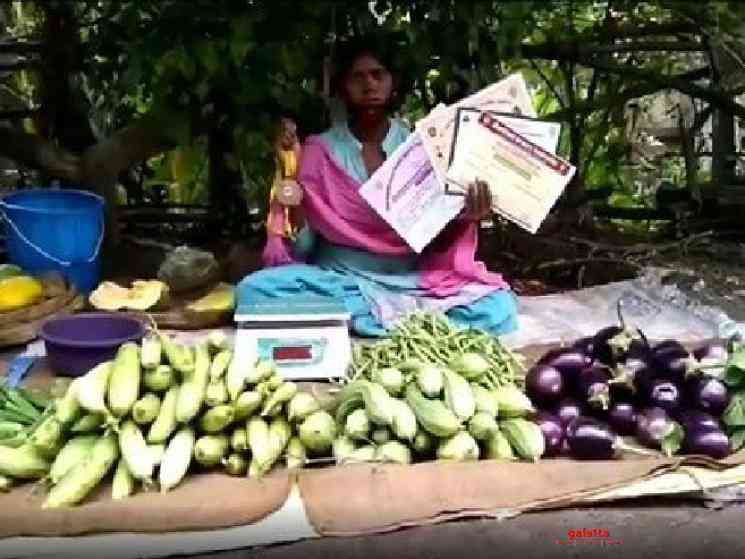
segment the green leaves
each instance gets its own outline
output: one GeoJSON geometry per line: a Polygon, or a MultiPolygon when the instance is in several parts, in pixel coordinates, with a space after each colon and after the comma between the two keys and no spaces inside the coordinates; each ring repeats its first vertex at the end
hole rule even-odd
{"type": "Polygon", "coordinates": [[[733,452],[735,452],[739,450],[745,446],[745,428],[735,430],[729,434],[730,442],[733,452]]]}
{"type": "Polygon", "coordinates": [[[250,17],[245,16],[236,20],[232,25],[232,32],[230,36],[229,45],[230,54],[232,58],[232,62],[236,67],[240,67],[243,63],[248,53],[255,45],[253,37],[253,23],[250,17]]]}
{"type": "Polygon", "coordinates": [[[661,442],[661,451],[668,457],[670,457],[678,452],[682,445],[685,435],[684,431],[678,422],[673,422],[672,428],[665,438],[661,442]]]}
{"type": "Polygon", "coordinates": [[[220,44],[215,41],[202,41],[196,47],[196,54],[201,66],[205,71],[208,77],[215,76],[223,70],[224,63],[220,54],[220,44]]]}
{"type": "Polygon", "coordinates": [[[725,370],[724,381],[728,386],[733,388],[745,386],[745,348],[739,347],[731,354],[727,362],[725,370]]]}
{"type": "Polygon", "coordinates": [[[725,425],[730,428],[736,428],[745,427],[745,393],[740,392],[733,395],[732,396],[729,404],[722,416],[722,420],[725,425]]]}

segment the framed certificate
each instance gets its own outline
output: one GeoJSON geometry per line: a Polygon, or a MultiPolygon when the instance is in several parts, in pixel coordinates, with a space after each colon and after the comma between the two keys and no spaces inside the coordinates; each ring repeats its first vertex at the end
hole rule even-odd
{"type": "MultiPolygon", "coordinates": [[[[493,211],[532,233],[536,232],[576,171],[574,166],[512,128],[500,117],[488,112],[471,109],[460,109],[446,179],[446,190],[448,194],[463,195],[468,185],[477,180],[484,180],[490,185],[493,211]]],[[[532,128],[535,133],[543,129],[536,124],[532,128]]]]}

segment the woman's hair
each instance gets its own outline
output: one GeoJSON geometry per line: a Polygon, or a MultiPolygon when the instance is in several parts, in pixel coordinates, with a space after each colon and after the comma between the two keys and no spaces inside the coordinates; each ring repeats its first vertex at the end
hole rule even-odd
{"type": "Polygon", "coordinates": [[[339,96],[343,87],[343,83],[356,61],[364,55],[370,55],[383,65],[391,74],[393,78],[393,90],[390,104],[394,109],[400,104],[405,94],[402,90],[404,86],[402,78],[402,59],[400,55],[402,47],[392,36],[374,35],[366,35],[349,39],[339,44],[335,58],[334,70],[332,78],[332,92],[339,96]]]}

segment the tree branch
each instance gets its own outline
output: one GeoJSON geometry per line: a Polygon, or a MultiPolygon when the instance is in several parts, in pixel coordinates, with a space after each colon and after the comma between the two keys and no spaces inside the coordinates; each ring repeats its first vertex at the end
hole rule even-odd
{"type": "Polygon", "coordinates": [[[178,114],[167,115],[147,115],[89,148],[81,156],[59,147],[41,136],[24,132],[10,127],[0,127],[0,155],[8,158],[28,167],[39,169],[51,176],[79,183],[97,190],[103,180],[116,179],[119,173],[139,162],[163,151],[176,144],[177,140],[169,135],[170,123],[178,119],[183,120],[186,116],[178,114]]]}
{"type": "Polygon", "coordinates": [[[690,21],[675,21],[664,23],[652,23],[641,26],[631,24],[613,25],[609,26],[609,31],[613,36],[620,37],[632,37],[673,35],[700,32],[702,26],[690,21]]]}
{"type": "Polygon", "coordinates": [[[2,41],[0,44],[0,53],[9,53],[24,54],[32,52],[40,52],[43,47],[42,43],[37,41],[2,41]]]}
{"type": "Polygon", "coordinates": [[[562,108],[566,109],[566,104],[564,100],[555,86],[548,78],[542,70],[535,61],[531,59],[530,61],[531,65],[536,71],[552,93],[556,98],[559,104],[562,108]]]}
{"type": "Polygon", "coordinates": [[[702,52],[707,49],[702,43],[695,41],[646,41],[642,42],[638,42],[618,43],[606,45],[599,44],[595,45],[590,45],[580,48],[580,52],[589,53],[611,53],[634,52],[702,52]]]}
{"type": "Polygon", "coordinates": [[[81,180],[80,165],[80,157],[58,147],[40,136],[28,133],[9,127],[0,127],[0,155],[8,158],[28,167],[44,170],[51,176],[77,182],[81,180]]]}
{"type": "MultiPolygon", "coordinates": [[[[577,114],[588,114],[605,108],[610,105],[619,105],[633,99],[654,93],[666,87],[660,87],[658,83],[642,83],[630,87],[616,94],[602,96],[591,102],[586,101],[577,104],[576,108],[577,114]]],[[[673,79],[687,81],[693,81],[710,76],[710,67],[705,67],[673,76],[661,76],[661,79],[673,79]]],[[[562,110],[546,115],[544,118],[548,120],[566,120],[570,115],[568,110],[562,110]]]]}
{"type": "Polygon", "coordinates": [[[633,78],[656,85],[660,89],[674,89],[693,97],[705,100],[738,117],[745,119],[745,107],[737,103],[725,92],[700,86],[691,81],[677,77],[668,77],[655,72],[630,66],[606,63],[590,58],[581,58],[579,62],[584,65],[607,72],[633,78]]]}

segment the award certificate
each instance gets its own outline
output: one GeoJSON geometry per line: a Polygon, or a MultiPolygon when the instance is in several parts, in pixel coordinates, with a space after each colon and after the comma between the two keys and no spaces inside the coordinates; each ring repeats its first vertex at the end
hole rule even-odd
{"type": "Polygon", "coordinates": [[[360,194],[370,205],[399,235],[416,253],[420,253],[464,207],[464,197],[447,195],[444,184],[439,180],[419,135],[415,132],[391,155],[360,189],[360,194]]]}
{"type": "Polygon", "coordinates": [[[469,184],[477,180],[485,180],[491,188],[493,211],[532,233],[536,232],[576,171],[575,167],[519,134],[488,112],[462,110],[459,115],[458,129],[450,167],[447,173],[447,181],[463,189],[469,184]]]}
{"type": "Polygon", "coordinates": [[[473,94],[450,106],[439,105],[426,116],[416,123],[415,128],[421,135],[425,147],[441,180],[443,180],[447,172],[458,115],[458,109],[467,107],[487,111],[492,111],[532,117],[536,117],[531,97],[524,79],[521,74],[516,73],[473,94]]]}

